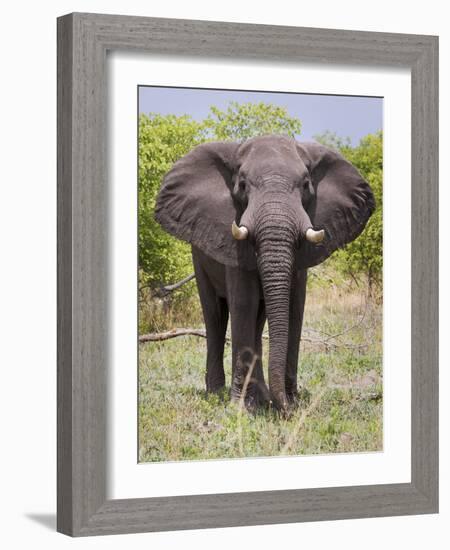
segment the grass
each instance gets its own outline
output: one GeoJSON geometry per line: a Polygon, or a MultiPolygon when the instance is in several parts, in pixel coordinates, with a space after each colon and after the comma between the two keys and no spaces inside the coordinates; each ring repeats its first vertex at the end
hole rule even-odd
{"type": "MultiPolygon", "coordinates": [[[[308,292],[299,365],[299,383],[302,397],[300,405],[291,418],[286,420],[272,410],[250,414],[230,400],[227,389],[219,396],[206,394],[204,381],[206,348],[205,338],[181,337],[161,342],[150,342],[140,346],[139,367],[139,455],[141,462],[156,461],[197,460],[245,457],[382,451],[382,332],[381,305],[374,301],[367,301],[361,290],[340,285],[311,285],[308,292]]],[[[226,378],[229,386],[231,366],[231,346],[227,344],[225,360],[226,378]]],[[[195,304],[190,303],[190,320],[200,322],[198,314],[194,312],[195,304]]],[[[264,340],[263,356],[267,375],[268,340],[264,340]]]]}

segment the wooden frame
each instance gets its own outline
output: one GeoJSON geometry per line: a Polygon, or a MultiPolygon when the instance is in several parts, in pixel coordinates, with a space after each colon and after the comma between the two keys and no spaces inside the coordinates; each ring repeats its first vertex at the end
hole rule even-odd
{"type": "Polygon", "coordinates": [[[58,485],[57,530],[74,536],[266,524],[396,515],[436,513],[438,505],[438,37],[427,36],[164,19],[77,13],[58,18],[58,485]],[[412,78],[412,414],[412,483],[380,485],[118,500],[106,500],[106,387],[108,327],[107,279],[108,223],[108,190],[106,170],[106,51],[125,49],[154,53],[226,56],[264,59],[410,67],[412,78]]]}

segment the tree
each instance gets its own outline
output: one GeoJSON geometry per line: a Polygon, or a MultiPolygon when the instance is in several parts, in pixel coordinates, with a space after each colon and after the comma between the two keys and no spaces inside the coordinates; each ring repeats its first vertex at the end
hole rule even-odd
{"type": "Polygon", "coordinates": [[[383,198],[382,194],[383,174],[383,154],[382,131],[362,138],[358,146],[352,147],[348,140],[343,140],[329,133],[314,138],[325,145],[339,150],[344,157],[356,167],[364,178],[370,185],[375,197],[376,207],[363,232],[359,237],[344,248],[336,252],[333,257],[336,265],[343,273],[354,277],[362,273],[368,277],[369,291],[373,290],[374,285],[379,286],[382,280],[383,257],[382,253],[383,229],[382,220],[383,198]]]}
{"type": "Polygon", "coordinates": [[[224,112],[215,106],[210,107],[210,114],[205,122],[209,128],[212,136],[218,140],[234,140],[241,141],[255,136],[269,134],[273,133],[278,134],[286,134],[292,137],[301,133],[301,121],[294,117],[290,117],[285,108],[262,102],[256,103],[244,103],[240,104],[232,100],[224,112]]]}
{"type": "Polygon", "coordinates": [[[161,115],[153,114],[149,116],[142,114],[139,119],[139,199],[138,203],[139,223],[139,264],[141,285],[153,287],[181,279],[192,270],[190,247],[185,243],[174,238],[164,231],[154,219],[154,213],[156,198],[163,176],[171,167],[175,161],[187,153],[196,145],[205,139],[204,125],[193,120],[188,116],[161,115]]]}
{"type": "Polygon", "coordinates": [[[341,152],[345,148],[351,147],[351,139],[348,137],[343,137],[339,136],[335,133],[327,130],[322,134],[314,136],[314,139],[323,145],[341,152]]]}

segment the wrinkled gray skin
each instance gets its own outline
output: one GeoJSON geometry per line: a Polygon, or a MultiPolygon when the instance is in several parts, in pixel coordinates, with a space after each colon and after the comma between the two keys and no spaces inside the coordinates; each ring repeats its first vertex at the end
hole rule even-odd
{"type": "Polygon", "coordinates": [[[375,206],[372,192],[355,168],[337,153],[316,143],[299,143],[289,137],[270,135],[253,138],[242,143],[220,142],[199,145],[177,162],[164,179],[157,201],[155,217],[168,232],[191,243],[197,283],[207,331],[206,387],[208,391],[217,392],[225,386],[223,359],[225,336],[229,314],[231,318],[232,357],[232,398],[239,398],[249,366],[256,359],[251,380],[245,397],[247,406],[251,407],[271,402],[284,414],[288,414],[297,397],[297,366],[306,290],[307,268],[321,263],[335,250],[357,237],[363,229],[375,206]],[[261,339],[266,316],[269,330],[269,390],[266,385],[261,365],[262,348],[261,339]],[[308,228],[325,229],[325,238],[319,245],[306,242],[305,235],[308,228]],[[235,240],[230,230],[234,219],[238,226],[245,226],[249,232],[247,240],[235,240]]]}

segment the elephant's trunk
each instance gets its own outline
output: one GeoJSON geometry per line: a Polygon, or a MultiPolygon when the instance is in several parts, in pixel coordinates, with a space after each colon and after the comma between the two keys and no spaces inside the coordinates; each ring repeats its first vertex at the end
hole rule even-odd
{"type": "Polygon", "coordinates": [[[294,266],[294,247],[300,233],[299,214],[298,208],[294,208],[285,202],[277,201],[265,202],[263,207],[259,209],[256,230],[258,258],[258,266],[261,278],[269,330],[269,385],[271,396],[275,406],[283,412],[287,412],[288,408],[285,380],[289,333],[289,312],[291,284],[294,266]]]}

